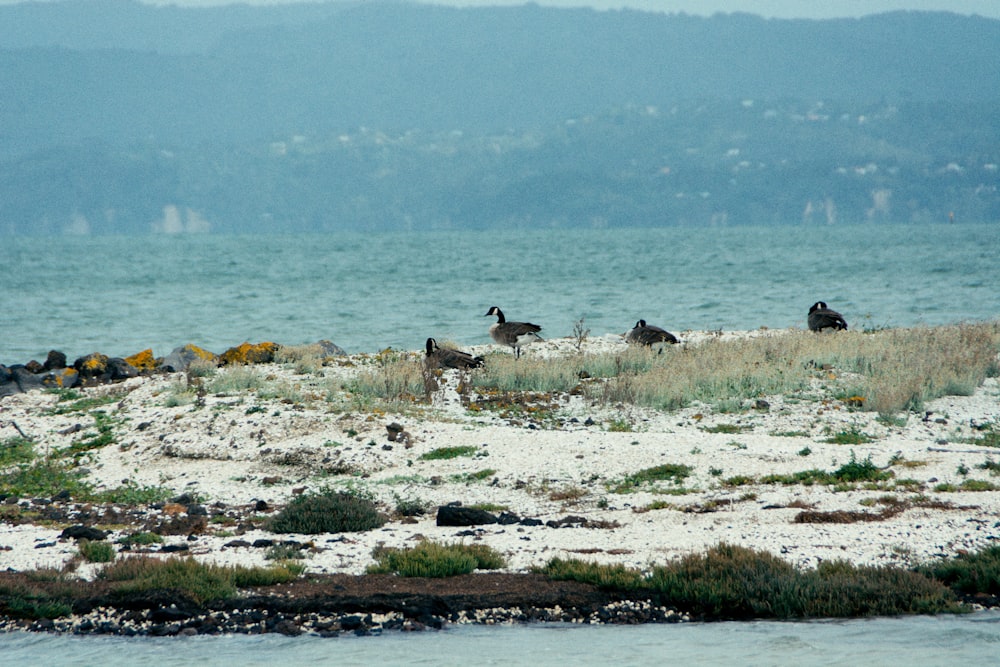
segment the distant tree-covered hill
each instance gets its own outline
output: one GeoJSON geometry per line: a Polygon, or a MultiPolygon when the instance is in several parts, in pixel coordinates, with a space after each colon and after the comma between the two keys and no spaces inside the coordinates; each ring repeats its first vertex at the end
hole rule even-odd
{"type": "Polygon", "coordinates": [[[525,7],[460,9],[391,2],[345,2],[203,9],[151,7],[127,0],[81,1],[0,6],[0,234],[430,228],[562,225],[705,224],[887,220],[999,219],[998,194],[1000,70],[994,64],[1000,21],[942,13],[892,13],[853,20],[806,21],[768,20],[742,13],[710,17],[525,7]]]}

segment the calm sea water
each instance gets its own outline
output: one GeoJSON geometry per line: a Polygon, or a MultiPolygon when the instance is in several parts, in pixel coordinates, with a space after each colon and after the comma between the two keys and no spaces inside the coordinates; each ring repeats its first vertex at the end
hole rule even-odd
{"type": "Polygon", "coordinates": [[[187,342],[218,352],[245,341],[271,341],[291,345],[329,339],[352,353],[384,349],[421,349],[427,336],[467,345],[489,342],[487,308],[498,304],[508,317],[542,324],[544,336],[569,336],[580,318],[593,335],[623,332],[641,318],[670,330],[804,326],[807,308],[818,299],[841,311],[853,327],[936,324],[1000,318],[1000,227],[983,225],[658,229],[265,236],[192,236],[123,238],[7,238],[0,240],[5,268],[0,293],[0,363],[22,363],[58,348],[72,358],[97,351],[122,357],[150,347],[158,357],[187,342]]]}
{"type": "Polygon", "coordinates": [[[740,665],[744,666],[787,665],[813,667],[906,665],[912,667],[951,665],[975,666],[995,665],[1000,648],[1000,612],[983,612],[972,615],[812,622],[760,622],[631,626],[580,626],[547,624],[507,627],[457,627],[445,631],[411,634],[393,633],[374,638],[287,638],[280,635],[141,639],[34,635],[21,633],[0,635],[0,652],[6,664],[116,667],[120,665],[185,665],[267,667],[277,664],[298,665],[530,665],[534,667],[577,665],[740,665]]]}

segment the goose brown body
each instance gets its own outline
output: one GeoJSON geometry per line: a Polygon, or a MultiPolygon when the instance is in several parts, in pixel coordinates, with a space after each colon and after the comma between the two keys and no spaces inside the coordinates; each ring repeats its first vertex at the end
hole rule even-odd
{"type": "Polygon", "coordinates": [[[538,333],[543,327],[527,322],[506,321],[504,314],[498,307],[494,306],[483,316],[497,316],[497,322],[490,326],[489,332],[492,339],[499,344],[511,347],[514,351],[516,359],[520,356],[521,348],[541,340],[538,333]]]}
{"type": "Polygon", "coordinates": [[[846,321],[840,313],[829,308],[825,302],[819,301],[810,307],[808,315],[808,328],[812,331],[818,332],[826,329],[845,330],[848,328],[846,321]]]}
{"type": "Polygon", "coordinates": [[[647,324],[645,320],[640,319],[632,329],[625,334],[626,341],[630,343],[648,346],[661,343],[677,344],[679,341],[673,334],[660,327],[647,324]]]}
{"type": "Polygon", "coordinates": [[[460,350],[439,347],[434,338],[428,338],[426,342],[426,352],[425,361],[431,368],[446,368],[464,370],[468,370],[480,367],[484,364],[484,359],[460,350]]]}

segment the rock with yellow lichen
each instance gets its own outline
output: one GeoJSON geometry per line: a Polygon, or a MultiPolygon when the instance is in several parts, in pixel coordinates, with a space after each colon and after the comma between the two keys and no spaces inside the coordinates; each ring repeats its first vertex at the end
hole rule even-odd
{"type": "Polygon", "coordinates": [[[239,365],[263,363],[270,363],[274,361],[275,354],[279,348],[278,344],[271,342],[263,342],[255,344],[245,342],[229,349],[219,356],[219,365],[239,365]]]}
{"type": "Polygon", "coordinates": [[[161,360],[155,358],[151,349],[147,349],[125,358],[125,361],[142,373],[147,374],[157,370],[161,364],[161,360]]]}

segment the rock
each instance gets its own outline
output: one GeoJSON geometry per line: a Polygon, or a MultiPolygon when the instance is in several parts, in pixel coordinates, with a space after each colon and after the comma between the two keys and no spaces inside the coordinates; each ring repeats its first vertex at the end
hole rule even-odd
{"type": "Polygon", "coordinates": [[[92,386],[101,382],[103,378],[108,372],[108,363],[110,359],[108,356],[97,352],[79,358],[74,362],[73,366],[79,373],[81,384],[85,386],[92,386]]]}
{"type": "Polygon", "coordinates": [[[184,346],[176,348],[168,355],[163,359],[160,365],[160,369],[170,372],[185,372],[194,361],[205,361],[217,363],[217,355],[192,344],[188,344],[184,346]]]}
{"type": "Polygon", "coordinates": [[[151,349],[147,349],[125,358],[125,361],[141,373],[148,374],[158,369],[162,361],[154,357],[151,349]]]}
{"type": "Polygon", "coordinates": [[[324,357],[342,356],[346,356],[347,352],[337,345],[328,340],[320,340],[316,344],[320,349],[324,357]]]}
{"type": "Polygon", "coordinates": [[[108,533],[95,528],[82,525],[74,525],[64,529],[60,535],[60,539],[77,539],[75,540],[86,539],[92,541],[99,541],[107,538],[108,533]]]}
{"type": "Polygon", "coordinates": [[[498,522],[497,516],[483,510],[451,505],[445,505],[438,508],[436,523],[439,526],[468,526],[488,524],[494,524],[498,522]]]}
{"type": "Polygon", "coordinates": [[[118,381],[138,376],[140,374],[138,370],[124,359],[115,357],[108,360],[108,380],[113,381],[118,381]]]}
{"type": "Polygon", "coordinates": [[[59,369],[65,369],[66,367],[67,359],[65,354],[59,351],[52,350],[48,353],[46,361],[44,364],[44,369],[49,371],[59,369]]]}
{"type": "Polygon", "coordinates": [[[280,347],[274,342],[264,342],[256,344],[246,342],[227,350],[219,356],[219,365],[242,365],[249,364],[270,363],[274,361],[275,354],[280,347]]]}

